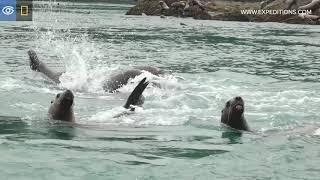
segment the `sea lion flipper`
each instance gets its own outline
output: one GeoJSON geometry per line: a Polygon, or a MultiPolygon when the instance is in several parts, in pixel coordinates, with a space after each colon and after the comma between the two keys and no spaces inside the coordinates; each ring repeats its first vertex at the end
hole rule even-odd
{"type": "Polygon", "coordinates": [[[28,53],[30,61],[30,68],[34,71],[38,71],[39,73],[40,69],[39,71],[40,62],[35,51],[33,50],[29,50],[28,53]]]}
{"type": "Polygon", "coordinates": [[[34,71],[40,72],[42,73],[52,80],[57,83],[60,83],[60,81],[59,79],[62,74],[62,73],[55,72],[49,68],[46,64],[39,60],[39,59],[36,52],[32,49],[28,51],[29,58],[30,62],[30,68],[34,71]]]}
{"type": "MultiPolygon", "coordinates": [[[[141,100],[142,94],[147,86],[148,86],[149,82],[146,82],[146,78],[144,78],[144,80],[143,78],[135,88],[128,98],[126,104],[125,103],[124,108],[128,109],[130,108],[130,105],[141,105],[141,100]]],[[[129,110],[134,111],[134,108],[132,108],[129,110]]]]}

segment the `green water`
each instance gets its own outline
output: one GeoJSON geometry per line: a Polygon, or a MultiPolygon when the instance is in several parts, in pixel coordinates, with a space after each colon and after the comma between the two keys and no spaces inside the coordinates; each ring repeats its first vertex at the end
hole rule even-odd
{"type": "Polygon", "coordinates": [[[252,23],[209,21],[197,21],[192,19],[166,18],[139,16],[124,16],[125,12],[132,5],[108,4],[62,3],[59,7],[54,4],[37,3],[33,22],[0,22],[0,99],[0,151],[2,155],[0,163],[1,179],[102,179],[244,179],[319,179],[320,173],[320,138],[314,133],[320,126],[320,26],[293,25],[273,23],[252,23]],[[118,94],[107,94],[101,89],[103,80],[115,72],[137,65],[150,65],[157,66],[167,71],[167,76],[158,78],[146,73],[132,80],[133,84],[125,85],[118,94]],[[246,104],[245,115],[250,126],[255,132],[240,135],[220,126],[220,114],[225,102],[229,99],[238,95],[242,96],[246,104]],[[51,99],[65,88],[71,89],[75,94],[75,103],[76,125],[48,123],[47,112],[51,99]],[[144,94],[146,99],[143,109],[139,109],[133,114],[113,119],[114,114],[124,111],[121,107],[137,81],[146,76],[151,80],[160,83],[162,88],[150,85],[144,94]],[[56,85],[37,73],[31,71],[28,65],[27,51],[32,48],[36,50],[42,60],[48,63],[50,67],[58,71],[67,71],[61,78],[61,84],[56,85]]]}

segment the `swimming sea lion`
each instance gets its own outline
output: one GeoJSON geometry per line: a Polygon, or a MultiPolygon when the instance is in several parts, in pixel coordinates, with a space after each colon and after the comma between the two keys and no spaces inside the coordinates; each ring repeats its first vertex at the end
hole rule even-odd
{"type": "MultiPolygon", "coordinates": [[[[160,75],[165,73],[160,69],[155,67],[147,66],[138,66],[133,69],[121,72],[112,76],[107,80],[104,82],[103,89],[108,92],[113,92],[115,91],[124,85],[127,84],[130,78],[134,78],[142,73],[142,70],[147,71],[155,75],[160,75]]],[[[39,60],[35,51],[29,49],[28,53],[30,61],[30,68],[35,71],[40,72],[44,74],[55,82],[60,83],[59,77],[64,73],[59,73],[55,72],[48,67],[45,63],[39,60]]]]}
{"type": "Polygon", "coordinates": [[[59,120],[69,122],[74,122],[75,120],[74,114],[73,111],[74,96],[72,92],[69,90],[67,90],[62,93],[57,94],[55,98],[51,103],[48,113],[49,119],[54,120],[59,120]]]}
{"type": "Polygon", "coordinates": [[[235,129],[247,131],[250,131],[250,129],[248,125],[244,116],[244,102],[242,98],[238,96],[228,101],[222,111],[221,120],[221,122],[235,129]]]}

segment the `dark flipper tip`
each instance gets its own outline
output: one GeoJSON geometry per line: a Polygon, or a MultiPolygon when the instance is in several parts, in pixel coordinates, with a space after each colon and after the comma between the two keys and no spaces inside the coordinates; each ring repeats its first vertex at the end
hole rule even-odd
{"type": "MultiPolygon", "coordinates": [[[[148,86],[149,82],[146,82],[146,78],[144,78],[144,80],[143,78],[135,88],[128,98],[126,104],[125,103],[124,108],[129,109],[130,107],[130,105],[142,105],[141,98],[142,94],[146,88],[148,86]]],[[[132,112],[134,109],[135,108],[131,108],[132,112]]]]}
{"type": "Polygon", "coordinates": [[[30,68],[34,71],[39,71],[40,62],[35,51],[33,50],[29,50],[28,53],[30,61],[30,68]]]}

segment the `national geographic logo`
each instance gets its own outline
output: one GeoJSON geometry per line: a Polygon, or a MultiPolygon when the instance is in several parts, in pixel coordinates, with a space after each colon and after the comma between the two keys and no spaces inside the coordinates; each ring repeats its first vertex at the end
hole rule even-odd
{"type": "Polygon", "coordinates": [[[16,16],[16,21],[32,21],[33,7],[33,3],[32,1],[34,0],[16,0],[17,2],[16,7],[17,11],[16,16]]]}
{"type": "Polygon", "coordinates": [[[32,21],[33,7],[33,0],[0,0],[0,21],[32,21]]]}

